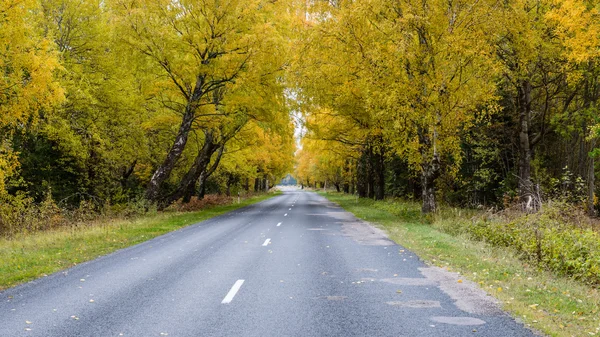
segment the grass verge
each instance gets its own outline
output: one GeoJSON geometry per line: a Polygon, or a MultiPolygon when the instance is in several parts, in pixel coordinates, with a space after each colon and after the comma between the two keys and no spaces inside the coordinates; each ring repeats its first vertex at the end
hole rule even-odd
{"type": "Polygon", "coordinates": [[[183,213],[177,212],[165,212],[150,216],[146,216],[131,220],[114,220],[100,224],[85,226],[65,228],[40,232],[27,235],[22,235],[9,239],[0,239],[0,291],[5,289],[56,272],[126,247],[134,245],[166,233],[231,211],[272,197],[275,194],[268,194],[251,197],[238,203],[208,207],[200,211],[183,213]]]}
{"type": "Polygon", "coordinates": [[[410,202],[390,201],[375,201],[368,199],[358,199],[354,196],[334,193],[320,193],[330,200],[364,220],[377,224],[388,232],[393,240],[416,253],[429,264],[440,266],[461,273],[467,279],[479,283],[481,287],[501,301],[503,308],[532,328],[552,336],[600,336],[600,293],[598,289],[564,277],[559,277],[539,269],[519,259],[512,249],[493,247],[485,243],[474,241],[464,235],[452,236],[437,229],[448,225],[447,221],[467,221],[474,215],[473,211],[454,212],[453,219],[441,218],[427,221],[420,216],[419,205],[410,202]]]}

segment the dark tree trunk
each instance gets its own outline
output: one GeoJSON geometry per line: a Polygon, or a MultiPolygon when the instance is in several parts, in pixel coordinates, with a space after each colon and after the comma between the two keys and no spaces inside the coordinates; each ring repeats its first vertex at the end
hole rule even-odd
{"type": "Polygon", "coordinates": [[[245,188],[246,192],[249,192],[249,179],[250,178],[246,177],[245,182],[245,188]]]}
{"type": "Polygon", "coordinates": [[[385,160],[384,155],[380,149],[377,154],[373,158],[376,164],[374,175],[375,181],[375,200],[383,200],[385,197],[385,160]]]}
{"type": "Polygon", "coordinates": [[[422,204],[422,213],[426,214],[434,212],[437,210],[437,206],[435,192],[436,192],[435,185],[436,181],[440,174],[440,161],[436,146],[437,136],[437,131],[434,126],[433,140],[426,129],[420,129],[418,133],[419,135],[419,141],[422,148],[421,155],[424,160],[421,166],[422,204]],[[432,153],[428,151],[432,150],[432,153]]]}
{"type": "Polygon", "coordinates": [[[597,214],[594,203],[595,195],[595,178],[594,161],[594,157],[588,158],[589,162],[588,173],[588,201],[587,199],[588,214],[591,216],[596,216],[597,214]]]}
{"type": "Polygon", "coordinates": [[[212,175],[218,166],[222,157],[224,149],[224,145],[221,145],[218,150],[218,153],[212,166],[208,169],[203,171],[200,175],[198,179],[199,184],[198,195],[198,199],[203,199],[205,195],[206,191],[206,182],[208,178],[212,175]]]}
{"type": "Polygon", "coordinates": [[[517,104],[519,115],[519,180],[518,184],[519,190],[519,194],[523,201],[528,202],[533,198],[533,186],[531,180],[531,165],[532,155],[530,137],[531,103],[531,97],[532,85],[526,80],[521,83],[521,84],[518,90],[519,95],[517,100],[517,104]]]}
{"type": "Polygon", "coordinates": [[[214,137],[211,131],[207,131],[205,134],[205,139],[204,144],[196,157],[192,166],[182,179],[176,191],[165,200],[165,204],[169,204],[183,197],[183,202],[189,202],[194,194],[196,184],[201,177],[206,176],[207,167],[210,163],[212,157],[215,152],[220,149],[219,156],[216,162],[217,165],[223,148],[221,145],[214,142],[214,137]]]}
{"type": "Polygon", "coordinates": [[[122,188],[126,188],[127,182],[127,181],[132,174],[133,174],[135,167],[137,163],[137,159],[128,167],[130,168],[125,169],[121,178],[121,181],[120,181],[122,188]]]}
{"type": "Polygon", "coordinates": [[[365,198],[370,196],[371,189],[369,185],[370,181],[369,174],[370,171],[369,166],[369,160],[367,150],[363,150],[363,152],[357,163],[357,167],[356,188],[359,198],[365,198]]]}
{"type": "Polygon", "coordinates": [[[349,193],[350,191],[350,181],[349,183],[348,178],[350,175],[350,163],[348,159],[347,160],[346,158],[344,167],[343,183],[343,189],[344,193],[349,193]]]}
{"type": "Polygon", "coordinates": [[[201,199],[203,199],[205,197],[206,193],[206,186],[205,182],[201,184],[199,188],[198,198],[201,199]]]}
{"type": "Polygon", "coordinates": [[[435,212],[437,208],[435,193],[435,182],[439,174],[439,158],[436,156],[434,156],[433,160],[423,165],[422,172],[421,180],[422,186],[422,197],[423,201],[422,206],[422,213],[426,214],[429,213],[435,212]]]}
{"type": "Polygon", "coordinates": [[[178,159],[179,159],[185,148],[195,115],[195,108],[190,104],[187,105],[183,118],[183,119],[174,142],[167,156],[161,165],[155,171],[146,189],[146,198],[151,201],[158,201],[160,194],[160,189],[162,184],[170,175],[178,159]]]}

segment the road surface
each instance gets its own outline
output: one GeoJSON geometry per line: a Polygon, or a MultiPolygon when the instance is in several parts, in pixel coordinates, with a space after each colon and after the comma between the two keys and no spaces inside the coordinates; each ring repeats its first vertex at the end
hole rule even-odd
{"type": "Polygon", "coordinates": [[[0,337],[35,336],[331,336],[535,336],[498,308],[493,299],[469,282],[459,282],[457,275],[424,264],[414,254],[389,240],[383,232],[359,220],[315,193],[300,191],[286,191],[281,195],[251,206],[199,223],[35,281],[0,293],[0,337]]]}

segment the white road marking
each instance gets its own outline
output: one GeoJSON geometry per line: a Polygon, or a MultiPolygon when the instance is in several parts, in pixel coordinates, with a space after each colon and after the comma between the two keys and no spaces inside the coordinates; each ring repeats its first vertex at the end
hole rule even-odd
{"type": "Polygon", "coordinates": [[[293,208],[289,208],[290,212],[292,209],[293,208]]]}
{"type": "Polygon", "coordinates": [[[288,215],[286,212],[284,215],[284,217],[288,215]]]}
{"type": "Polygon", "coordinates": [[[282,223],[281,222],[277,224],[278,227],[281,226],[282,223]]]}
{"type": "Polygon", "coordinates": [[[270,242],[271,239],[269,238],[268,237],[262,245],[263,246],[267,246],[270,242]]]}
{"type": "Polygon", "coordinates": [[[244,282],[244,280],[242,279],[240,279],[235,282],[235,283],[222,301],[221,303],[224,304],[230,303],[241,287],[244,282]]]}

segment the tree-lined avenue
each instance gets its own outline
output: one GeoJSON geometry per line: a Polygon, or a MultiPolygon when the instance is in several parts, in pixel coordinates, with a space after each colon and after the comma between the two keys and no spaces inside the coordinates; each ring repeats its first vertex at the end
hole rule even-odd
{"type": "Polygon", "coordinates": [[[1,293],[3,300],[0,306],[0,336],[314,336],[463,336],[475,333],[482,336],[534,336],[530,332],[496,307],[491,299],[475,286],[458,280],[456,275],[434,267],[428,267],[414,254],[389,240],[381,231],[361,221],[315,193],[291,190],[263,202],[188,227],[1,293]]]}

